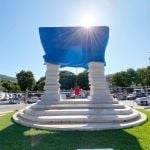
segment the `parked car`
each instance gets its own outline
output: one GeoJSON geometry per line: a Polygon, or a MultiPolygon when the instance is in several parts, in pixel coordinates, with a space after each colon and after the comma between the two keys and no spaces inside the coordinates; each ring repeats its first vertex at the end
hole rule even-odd
{"type": "Polygon", "coordinates": [[[26,101],[26,102],[30,104],[35,103],[39,100],[39,97],[35,96],[31,97],[28,97],[26,101]]]}
{"type": "Polygon", "coordinates": [[[142,105],[146,106],[150,105],[150,96],[146,96],[148,97],[144,97],[138,98],[135,100],[138,105],[142,105]]]}
{"type": "Polygon", "coordinates": [[[8,100],[9,98],[9,94],[5,92],[0,92],[0,100],[8,100]]]}
{"type": "Polygon", "coordinates": [[[142,93],[135,93],[136,97],[137,98],[146,97],[148,95],[144,92],[140,92],[142,93]]]}
{"type": "Polygon", "coordinates": [[[118,94],[114,94],[113,97],[118,99],[119,100],[125,100],[126,98],[126,94],[124,93],[116,93],[118,94]]]}
{"type": "Polygon", "coordinates": [[[136,99],[136,95],[134,94],[131,94],[127,95],[126,99],[129,100],[135,100],[136,99]]]}
{"type": "Polygon", "coordinates": [[[146,91],[147,95],[150,95],[150,88],[147,88],[146,91]]]}
{"type": "Polygon", "coordinates": [[[0,99],[3,101],[5,101],[9,99],[9,94],[5,92],[2,92],[4,93],[0,95],[1,98],[0,99]]]}
{"type": "Polygon", "coordinates": [[[21,102],[21,96],[19,94],[13,93],[15,94],[10,94],[9,103],[12,104],[20,104],[21,102]]]}

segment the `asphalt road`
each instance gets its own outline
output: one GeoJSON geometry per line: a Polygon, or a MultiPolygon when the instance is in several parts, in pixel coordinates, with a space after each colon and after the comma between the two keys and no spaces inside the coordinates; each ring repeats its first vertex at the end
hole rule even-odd
{"type": "Polygon", "coordinates": [[[9,101],[0,101],[0,114],[3,113],[9,112],[22,109],[25,108],[25,107],[31,105],[29,104],[22,103],[18,104],[9,104],[9,101]]]}
{"type": "Polygon", "coordinates": [[[119,102],[124,104],[125,105],[130,106],[134,108],[137,108],[142,107],[143,109],[143,106],[136,105],[138,104],[134,101],[136,100],[120,100],[119,102]]]}
{"type": "Polygon", "coordinates": [[[138,104],[134,101],[136,100],[123,100],[119,101],[119,102],[134,108],[137,109],[143,109],[147,110],[150,109],[150,106],[144,106],[136,105],[138,104]]]}

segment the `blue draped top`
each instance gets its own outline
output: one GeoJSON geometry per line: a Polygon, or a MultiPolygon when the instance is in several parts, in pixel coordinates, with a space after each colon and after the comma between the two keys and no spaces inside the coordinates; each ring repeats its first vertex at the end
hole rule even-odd
{"type": "Polygon", "coordinates": [[[39,30],[40,37],[43,48],[45,52],[44,58],[45,62],[51,63],[54,64],[58,64],[62,67],[67,67],[65,66],[72,67],[81,67],[86,68],[88,67],[88,63],[92,61],[101,62],[105,64],[105,49],[107,45],[109,37],[109,27],[105,26],[95,26],[93,27],[88,28],[82,27],[40,27],[39,30]]]}

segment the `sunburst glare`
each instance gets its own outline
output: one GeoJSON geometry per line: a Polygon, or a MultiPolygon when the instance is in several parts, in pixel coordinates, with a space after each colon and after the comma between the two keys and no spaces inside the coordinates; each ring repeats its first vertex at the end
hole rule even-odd
{"type": "Polygon", "coordinates": [[[87,15],[85,16],[84,16],[82,25],[86,28],[91,28],[89,27],[94,26],[94,17],[91,15],[87,15]]]}

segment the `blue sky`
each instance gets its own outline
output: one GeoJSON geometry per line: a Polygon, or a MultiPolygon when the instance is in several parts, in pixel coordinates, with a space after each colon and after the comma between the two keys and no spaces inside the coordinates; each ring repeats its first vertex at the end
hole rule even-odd
{"type": "MultiPolygon", "coordinates": [[[[118,71],[125,70],[128,68],[132,68],[136,69],[138,68],[145,67],[149,64],[148,59],[150,55],[150,33],[150,0],[81,0],[12,0],[1,0],[0,3],[0,74],[4,74],[14,76],[21,70],[31,70],[34,74],[37,80],[38,79],[45,74],[45,69],[43,57],[44,53],[39,37],[38,28],[42,26],[80,26],[83,22],[84,16],[89,15],[93,16],[94,20],[94,25],[100,26],[102,25],[106,25],[110,27],[110,36],[108,45],[106,51],[106,61],[107,65],[105,68],[106,74],[114,73],[118,71]]],[[[82,69],[70,69],[70,70],[78,73],[82,69]]]]}

